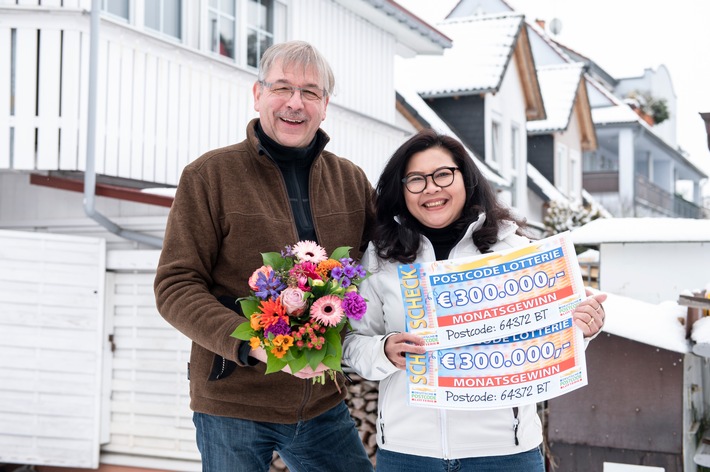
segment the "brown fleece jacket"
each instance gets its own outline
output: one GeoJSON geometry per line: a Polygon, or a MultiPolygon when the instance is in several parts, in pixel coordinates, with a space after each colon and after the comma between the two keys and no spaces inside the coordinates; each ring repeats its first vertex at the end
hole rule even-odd
{"type": "MultiPolygon", "coordinates": [[[[336,405],[344,398],[346,390],[328,379],[323,386],[282,372],[265,375],[265,363],[254,366],[237,365],[240,341],[229,336],[246,319],[220,303],[219,297],[238,297],[248,295],[248,278],[262,263],[261,252],[277,252],[299,240],[284,180],[278,167],[262,150],[255,133],[256,119],[247,125],[247,139],[241,143],[208,152],[184,168],[168,220],[164,242],[154,286],[158,311],[172,325],[193,341],[189,367],[191,407],[194,411],[215,415],[279,423],[293,423],[315,417],[336,405]]],[[[318,242],[329,254],[338,246],[351,246],[351,257],[358,258],[366,240],[366,229],[374,219],[371,200],[373,190],[363,171],[350,161],[323,150],[329,138],[323,131],[318,130],[319,152],[310,170],[309,195],[318,242]]]]}

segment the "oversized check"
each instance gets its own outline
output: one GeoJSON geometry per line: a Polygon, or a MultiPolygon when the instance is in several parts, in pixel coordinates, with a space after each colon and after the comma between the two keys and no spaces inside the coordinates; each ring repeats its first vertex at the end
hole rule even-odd
{"type": "Polygon", "coordinates": [[[403,265],[399,266],[399,276],[402,300],[404,305],[407,331],[422,336],[428,349],[439,349],[468,345],[528,332],[561,322],[585,295],[581,272],[568,231],[560,234],[508,250],[468,258],[403,265]]]}
{"type": "Polygon", "coordinates": [[[409,405],[453,409],[483,409],[507,407],[542,401],[570,392],[587,384],[587,379],[583,336],[582,331],[575,327],[571,316],[567,316],[560,322],[529,332],[510,336],[500,340],[449,349],[427,352],[421,355],[407,354],[408,399],[409,405]]]}

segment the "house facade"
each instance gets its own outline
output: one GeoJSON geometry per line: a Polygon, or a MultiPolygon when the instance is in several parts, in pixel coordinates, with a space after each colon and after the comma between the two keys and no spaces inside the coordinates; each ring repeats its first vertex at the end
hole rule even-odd
{"type": "MultiPolygon", "coordinates": [[[[585,67],[585,85],[594,123],[597,145],[592,148],[585,145],[571,147],[561,142],[554,158],[555,166],[566,165],[559,158],[567,153],[567,165],[574,166],[580,151],[582,163],[582,189],[594,200],[615,216],[708,218],[708,209],[704,207],[701,186],[708,176],[691,162],[676,143],[676,98],[669,72],[664,65],[655,70],[647,69],[640,77],[614,78],[592,60],[556,41],[547,32],[543,24],[528,22],[529,35],[535,63],[538,68],[571,63],[583,63],[585,67]],[[665,121],[651,122],[646,114],[639,113],[641,102],[650,98],[655,102],[663,101],[667,114],[665,121]]],[[[450,18],[515,11],[505,0],[461,0],[449,14],[450,18]]]]}
{"type": "Polygon", "coordinates": [[[542,222],[542,208],[529,200],[526,125],[528,121],[545,118],[545,110],[522,16],[517,14],[497,14],[479,17],[467,17],[438,23],[437,27],[453,40],[454,45],[441,56],[422,56],[397,61],[397,88],[405,96],[413,97],[412,92],[416,93],[438,117],[488,168],[508,182],[508,187],[499,194],[502,200],[516,209],[518,213],[534,224],[542,222]]]}
{"type": "Polygon", "coordinates": [[[10,73],[0,75],[0,337],[0,462],[74,468],[118,467],[165,470],[200,470],[189,406],[186,366],[191,342],[162,320],[155,308],[152,285],[171,196],[183,167],[206,151],[243,140],[247,122],[254,117],[252,92],[259,55],[272,43],[293,39],[310,41],[329,59],[337,80],[323,128],[332,138],[327,148],[358,163],[374,182],[388,157],[412,132],[402,126],[395,110],[394,57],[439,54],[452,44],[449,38],[391,1],[359,0],[255,1],[251,0],[155,2],[139,0],[0,1],[0,69],[10,73]]]}

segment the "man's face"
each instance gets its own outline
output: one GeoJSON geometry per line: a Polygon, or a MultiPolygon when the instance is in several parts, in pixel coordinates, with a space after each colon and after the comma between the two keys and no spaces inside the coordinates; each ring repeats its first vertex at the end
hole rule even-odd
{"type": "Polygon", "coordinates": [[[268,86],[255,83],[253,89],[255,110],[259,113],[261,126],[265,133],[272,139],[283,146],[303,148],[309,145],[321,123],[326,117],[326,110],[329,99],[323,95],[323,85],[314,69],[306,69],[299,67],[290,67],[284,71],[280,62],[275,62],[264,82],[274,85],[268,86]],[[311,89],[318,92],[321,100],[309,100],[297,89],[291,97],[289,93],[274,93],[285,87],[295,87],[311,89]]]}

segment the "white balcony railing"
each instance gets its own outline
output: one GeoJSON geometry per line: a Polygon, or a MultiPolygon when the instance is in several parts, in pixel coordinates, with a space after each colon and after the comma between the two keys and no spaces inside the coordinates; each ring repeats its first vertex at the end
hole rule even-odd
{"type": "MultiPolygon", "coordinates": [[[[183,166],[205,151],[240,140],[246,124],[254,115],[251,92],[255,77],[254,72],[241,69],[214,56],[203,54],[104,18],[101,22],[100,30],[96,113],[96,170],[99,174],[165,184],[176,184],[183,166]]],[[[0,74],[0,169],[84,171],[86,159],[90,15],[79,7],[81,2],[74,2],[75,7],[50,8],[44,0],[41,7],[0,6],[0,71],[10,71],[0,74]]]]}

